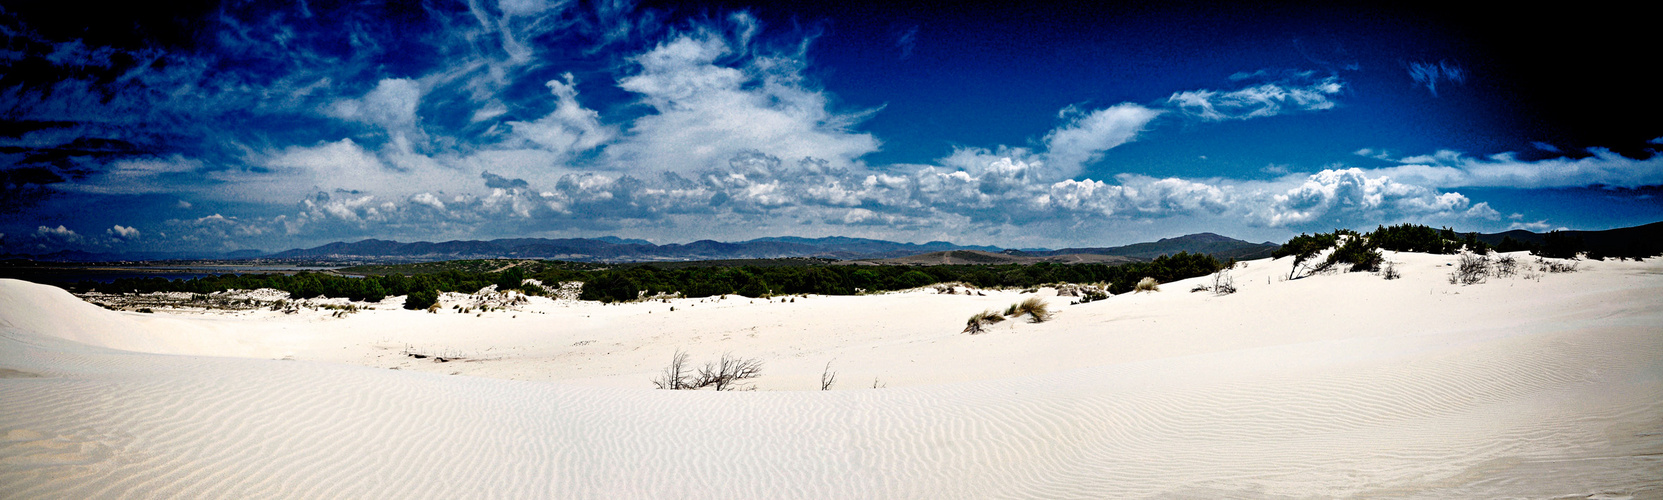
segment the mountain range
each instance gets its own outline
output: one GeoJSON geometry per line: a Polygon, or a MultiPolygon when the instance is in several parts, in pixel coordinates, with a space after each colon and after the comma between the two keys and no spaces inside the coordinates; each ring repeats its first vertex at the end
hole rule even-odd
{"type": "MultiPolygon", "coordinates": [[[[102,262],[181,259],[247,260],[252,259],[298,259],[397,262],[500,258],[550,259],[589,262],[653,262],[757,259],[804,257],[895,263],[1110,262],[1151,259],[1180,252],[1203,253],[1222,259],[1250,260],[1269,256],[1279,245],[1271,242],[1253,243],[1211,233],[1200,233],[1116,247],[1090,247],[1053,249],[1007,249],[991,246],[959,245],[938,240],[921,244],[849,237],[767,237],[738,242],[696,241],[690,243],[657,245],[644,240],[608,236],[593,238],[519,238],[433,242],[402,242],[374,239],[326,244],[271,253],[243,250],[226,254],[172,254],[150,253],[112,254],[67,251],[43,255],[0,255],[0,259],[24,259],[36,261],[102,262]]],[[[1563,231],[1582,242],[1589,251],[1650,250],[1663,253],[1663,221],[1641,226],[1598,231],[1563,231]]],[[[1506,238],[1537,245],[1544,241],[1544,234],[1519,229],[1500,233],[1477,234],[1478,239],[1494,245],[1506,238]]]]}

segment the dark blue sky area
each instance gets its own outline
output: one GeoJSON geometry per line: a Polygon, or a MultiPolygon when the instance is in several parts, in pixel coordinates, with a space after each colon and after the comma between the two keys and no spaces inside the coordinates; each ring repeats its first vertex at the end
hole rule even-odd
{"type": "Polygon", "coordinates": [[[1011,246],[1104,246],[1207,231],[1253,240],[1281,240],[1299,232],[1411,222],[1482,231],[1609,228],[1655,222],[1663,213],[1655,196],[1663,179],[1663,127],[1645,63],[1649,13],[1617,8],[1484,12],[1402,4],[1230,6],[1184,2],[998,6],[878,2],[634,3],[502,1],[275,4],[207,2],[117,6],[88,17],[81,7],[42,3],[1,7],[0,144],[0,252],[278,250],[336,240],[620,235],[661,242],[837,235],[1011,246]]]}

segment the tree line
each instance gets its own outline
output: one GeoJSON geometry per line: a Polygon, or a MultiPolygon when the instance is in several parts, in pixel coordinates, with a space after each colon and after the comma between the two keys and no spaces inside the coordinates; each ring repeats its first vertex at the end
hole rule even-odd
{"type": "Polygon", "coordinates": [[[798,266],[663,267],[647,264],[618,266],[602,269],[587,269],[566,265],[532,265],[532,272],[517,266],[500,272],[472,272],[451,270],[409,275],[397,274],[357,277],[328,273],[266,274],[229,274],[191,279],[137,278],[118,279],[111,283],[81,282],[71,288],[80,292],[127,293],[175,292],[208,293],[238,289],[271,288],[287,292],[294,298],[338,297],[358,301],[378,301],[390,296],[407,295],[406,308],[424,308],[442,292],[472,293],[494,284],[501,290],[517,290],[536,296],[545,291],[524,281],[531,278],[550,285],[570,281],[584,282],[580,299],[607,302],[631,301],[661,293],[700,297],[734,294],[752,297],[800,294],[843,295],[910,289],[945,282],[962,282],[983,288],[1017,287],[1026,288],[1055,283],[1103,283],[1111,293],[1128,293],[1144,276],[1167,282],[1211,274],[1225,265],[1209,255],[1182,252],[1145,262],[1120,264],[1059,264],[1051,263],[991,265],[873,266],[820,263],[798,266]]]}

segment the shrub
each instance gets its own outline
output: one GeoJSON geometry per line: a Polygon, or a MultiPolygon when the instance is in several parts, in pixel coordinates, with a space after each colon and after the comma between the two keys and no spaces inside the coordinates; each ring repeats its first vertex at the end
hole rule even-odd
{"type": "Polygon", "coordinates": [[[836,372],[830,370],[831,362],[829,360],[822,374],[820,388],[821,391],[827,391],[835,384],[836,378],[836,372]]]}
{"type": "Polygon", "coordinates": [[[1082,290],[1079,303],[1088,303],[1094,301],[1105,300],[1110,296],[1105,292],[1096,288],[1089,288],[1082,290]]]}
{"type": "Polygon", "coordinates": [[[1577,262],[1561,262],[1548,260],[1538,257],[1537,262],[1538,270],[1548,273],[1568,273],[1577,271],[1577,262]]]}
{"type": "Polygon", "coordinates": [[[1350,264],[1350,272],[1371,271],[1378,271],[1380,266],[1384,259],[1378,248],[1372,244],[1368,237],[1351,233],[1325,261],[1325,267],[1330,267],[1336,264],[1350,264]]]}
{"type": "Polygon", "coordinates": [[[1039,323],[1049,319],[1048,304],[1038,297],[1031,297],[1017,304],[1017,315],[1026,314],[1030,316],[1030,321],[1034,323],[1039,323]]]}
{"type": "Polygon", "coordinates": [[[1337,242],[1338,235],[1334,233],[1320,233],[1313,235],[1302,234],[1293,238],[1273,252],[1273,258],[1280,258],[1286,256],[1294,256],[1293,266],[1297,270],[1302,263],[1321,251],[1334,246],[1337,242]]]}
{"type": "Polygon", "coordinates": [[[438,292],[431,289],[419,290],[408,293],[403,308],[410,310],[418,310],[427,309],[437,304],[438,292]]]}
{"type": "Polygon", "coordinates": [[[1235,286],[1229,269],[1222,269],[1214,273],[1212,281],[1212,285],[1211,289],[1215,295],[1221,296],[1235,293],[1237,290],[1235,286]]]}
{"type": "Polygon", "coordinates": [[[1156,292],[1160,291],[1159,282],[1151,277],[1145,277],[1137,282],[1134,292],[1156,292]]]}
{"type": "Polygon", "coordinates": [[[1494,274],[1498,277],[1510,277],[1516,275],[1518,268],[1518,261],[1511,255],[1502,256],[1495,260],[1492,267],[1494,274]]]}
{"type": "Polygon", "coordinates": [[[1014,316],[1018,314],[1018,304],[1013,303],[1003,312],[1003,316],[1008,317],[1014,316]]]}
{"type": "Polygon", "coordinates": [[[680,390],[689,388],[690,376],[686,371],[686,365],[688,354],[678,349],[673,356],[671,364],[662,371],[659,378],[652,380],[658,389],[680,390]]]}
{"type": "Polygon", "coordinates": [[[1451,254],[1458,250],[1460,245],[1453,238],[1453,230],[1438,231],[1423,225],[1402,224],[1388,227],[1381,226],[1367,236],[1379,248],[1392,251],[1440,254],[1451,254]]]}
{"type": "Polygon", "coordinates": [[[1395,267],[1395,263],[1387,262],[1382,268],[1380,272],[1382,277],[1387,280],[1392,280],[1401,278],[1400,274],[1395,267]]]}
{"type": "Polygon", "coordinates": [[[1540,249],[1532,253],[1541,257],[1565,259],[1575,259],[1578,253],[1583,250],[1583,242],[1580,237],[1573,236],[1563,231],[1552,231],[1543,236],[1543,243],[1540,249]]]}
{"type": "Polygon", "coordinates": [[[731,390],[735,388],[734,383],[759,376],[762,365],[760,360],[753,358],[747,358],[743,359],[734,357],[729,354],[724,354],[715,362],[707,362],[704,367],[700,369],[693,383],[694,388],[712,387],[718,391],[731,390]]]}
{"type": "Polygon", "coordinates": [[[1460,257],[1455,270],[1449,275],[1449,283],[1454,284],[1470,285],[1483,282],[1488,277],[1489,260],[1486,255],[1469,252],[1463,252],[1460,257]]]}
{"type": "Polygon", "coordinates": [[[653,382],[657,388],[673,390],[694,390],[712,386],[717,391],[732,390],[736,388],[736,382],[759,376],[762,364],[760,360],[752,358],[737,358],[725,353],[717,362],[708,362],[695,374],[688,370],[687,361],[690,355],[678,349],[673,356],[672,361],[653,382]]]}

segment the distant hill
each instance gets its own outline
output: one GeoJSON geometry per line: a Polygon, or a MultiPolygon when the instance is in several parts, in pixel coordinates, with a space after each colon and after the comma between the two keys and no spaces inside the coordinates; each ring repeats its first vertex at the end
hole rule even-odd
{"type": "MultiPolygon", "coordinates": [[[[1572,238],[1581,239],[1582,249],[1596,255],[1656,255],[1663,254],[1663,221],[1639,226],[1597,231],[1568,230],[1560,232],[1572,238]]],[[[1545,240],[1545,233],[1538,233],[1525,230],[1512,230],[1500,233],[1478,234],[1476,239],[1492,246],[1500,244],[1506,237],[1523,243],[1541,245],[1545,240]]]]}
{"type": "Polygon", "coordinates": [[[896,258],[863,260],[850,262],[864,264],[909,265],[973,265],[996,264],[1030,264],[1045,262],[1071,264],[1090,263],[1117,264],[1140,261],[1144,259],[1113,255],[1093,254],[1069,254],[1040,256],[1009,253],[997,253],[980,250],[952,250],[896,258]]]}
{"type": "Polygon", "coordinates": [[[1248,260],[1269,257],[1280,245],[1270,242],[1252,243],[1211,233],[1199,233],[1171,238],[1166,238],[1153,242],[1140,243],[1118,247],[1098,248],[1069,248],[1039,252],[1011,252],[1019,255],[1040,256],[1055,256],[1073,254],[1116,255],[1145,260],[1153,259],[1161,255],[1170,255],[1182,252],[1207,254],[1219,259],[1227,259],[1248,260]]]}
{"type": "Polygon", "coordinates": [[[265,256],[276,259],[355,259],[397,261],[420,261],[495,258],[526,258],[594,262],[656,262],[799,258],[884,261],[888,263],[971,263],[1092,262],[1113,263],[1152,259],[1160,255],[1182,252],[1205,253],[1222,259],[1267,257],[1277,246],[1269,243],[1255,244],[1207,233],[1121,247],[1031,251],[1007,250],[991,246],[969,246],[937,241],[920,244],[847,237],[806,238],[798,237],[772,237],[732,243],[704,240],[683,244],[657,245],[640,240],[627,240],[613,237],[556,239],[530,238],[404,243],[373,239],[352,242],[337,242],[311,248],[287,250],[265,256]]]}
{"type": "Polygon", "coordinates": [[[656,245],[645,241],[606,237],[593,239],[583,238],[559,239],[531,238],[408,243],[371,239],[354,242],[338,242],[305,249],[296,249],[270,254],[269,258],[315,258],[417,260],[434,260],[496,258],[531,258],[579,261],[620,262],[687,261],[810,257],[836,259],[893,258],[945,250],[972,249],[999,251],[997,247],[962,246],[940,241],[918,244],[856,238],[835,237],[810,239],[792,237],[764,238],[732,243],[704,240],[683,244],[656,245]]]}

